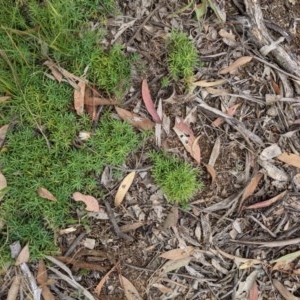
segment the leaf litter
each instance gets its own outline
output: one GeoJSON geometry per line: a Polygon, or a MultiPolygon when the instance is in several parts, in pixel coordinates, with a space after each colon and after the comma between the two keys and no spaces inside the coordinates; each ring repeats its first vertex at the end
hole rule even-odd
{"type": "MultiPolygon", "coordinates": [[[[202,174],[205,185],[203,192],[197,196],[186,210],[168,205],[163,197],[157,197],[158,189],[151,180],[151,171],[137,172],[134,185],[130,186],[130,193],[122,193],[118,214],[113,213],[120,230],[131,224],[130,234],[136,241],[121,240],[112,233],[107,211],[103,211],[105,218],[93,219],[89,238],[95,238],[98,247],[111,256],[103,262],[89,255],[90,265],[105,266],[105,271],[81,277],[81,284],[90,287],[91,280],[95,283],[104,278],[106,282],[100,289],[102,298],[117,296],[129,299],[157,299],[161,297],[195,299],[233,298],[233,291],[242,297],[246,294],[251,299],[276,297],[280,294],[287,299],[296,299],[298,283],[286,273],[298,270],[299,217],[298,213],[299,207],[295,185],[291,179],[296,177],[300,150],[298,139],[299,131],[295,130],[299,116],[297,105],[288,106],[283,102],[266,103],[266,91],[273,97],[279,91],[264,72],[267,65],[274,74],[282,73],[280,67],[274,68],[269,62],[255,58],[260,48],[253,41],[242,55],[239,46],[249,40],[246,32],[239,31],[231,22],[220,25],[216,18],[223,20],[230,17],[232,7],[225,1],[206,1],[204,13],[199,11],[200,5],[196,6],[203,29],[199,30],[197,21],[192,18],[193,7],[179,1],[151,10],[150,4],[145,2],[142,8],[135,1],[127,7],[127,11],[139,19],[132,21],[121,17],[118,29],[108,23],[107,29],[115,41],[114,33],[118,32],[118,41],[125,44],[138,31],[131,45],[137,53],[142,53],[143,60],[147,62],[147,81],[135,78],[136,84],[125,98],[125,104],[120,108],[126,111],[125,116],[119,114],[120,118],[145,131],[162,123],[161,130],[156,133],[160,140],[159,147],[200,168],[199,161],[208,162],[209,174],[202,174]],[[169,74],[165,62],[164,33],[158,25],[158,21],[166,28],[182,28],[191,33],[190,37],[197,45],[203,66],[195,68],[194,95],[186,95],[181,81],[164,90],[160,85],[157,75],[169,74]],[[183,123],[188,112],[196,107],[192,124],[188,123],[180,131],[188,135],[181,139],[168,129],[176,126],[176,119],[183,123]],[[142,111],[133,115],[132,108],[139,99],[140,91],[148,113],[154,122],[145,118],[142,111]],[[106,277],[107,270],[112,269],[118,257],[122,257],[122,277],[117,277],[118,267],[106,277]],[[233,238],[229,235],[237,218],[243,225],[233,238]],[[157,111],[150,95],[149,85],[152,94],[163,100],[157,111]],[[277,270],[270,275],[263,271],[264,262],[277,270]],[[167,253],[176,258],[167,262],[159,255],[167,253]],[[193,248],[190,257],[184,258],[184,244],[187,249],[193,248]],[[271,154],[263,150],[270,145],[278,145],[271,154]],[[231,115],[221,107],[233,108],[235,114],[231,115]],[[147,55],[150,49],[157,49],[155,55],[147,55]],[[216,119],[222,120],[216,127],[211,126],[216,119]],[[270,236],[262,226],[268,229],[276,238],[270,236]],[[267,110],[271,104],[274,112],[267,110]],[[207,10],[209,4],[214,12],[207,10]],[[223,88],[212,88],[220,84],[223,88]],[[212,176],[214,184],[209,184],[212,176]],[[252,216],[261,223],[254,222],[252,216]],[[124,291],[120,293],[122,283],[124,291]],[[175,94],[171,97],[169,91],[175,94]]],[[[54,269],[51,265],[47,271],[74,289],[83,290],[77,285],[72,272],[83,266],[77,258],[66,256],[54,269]],[[66,265],[71,265],[75,270],[65,269],[66,265]],[[60,267],[64,272],[56,272],[60,267]]],[[[103,105],[119,105],[112,99],[103,97],[86,89],[84,104],[86,111],[90,110],[91,119],[96,120],[97,109],[103,105]]],[[[51,61],[47,64],[55,80],[69,82],[77,92],[82,80],[51,61]]],[[[129,158],[127,169],[135,170],[143,167],[147,155],[140,153],[129,158]]],[[[92,214],[98,212],[98,205],[90,207],[96,198],[80,193],[80,197],[92,214]]],[[[111,204],[117,186],[106,181],[106,186],[111,204]]],[[[286,98],[287,90],[279,76],[274,81],[286,98]]],[[[78,232],[67,232],[65,241],[69,245],[78,232]]],[[[82,95],[79,96],[77,110],[82,114],[82,95]]],[[[299,90],[293,86],[293,96],[299,102],[299,90]]],[[[147,143],[144,148],[153,147],[147,143]]],[[[90,294],[86,294],[87,298],[92,299],[90,294]]]]}

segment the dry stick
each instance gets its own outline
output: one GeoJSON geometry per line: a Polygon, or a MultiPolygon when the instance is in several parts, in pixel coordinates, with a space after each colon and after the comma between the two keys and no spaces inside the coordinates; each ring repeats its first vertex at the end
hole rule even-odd
{"type": "Polygon", "coordinates": [[[240,244],[249,245],[259,245],[262,247],[271,247],[269,248],[276,247],[282,247],[294,244],[300,243],[300,238],[297,238],[293,239],[277,241],[266,242],[260,241],[252,241],[234,240],[230,240],[231,242],[240,244]]]}
{"type": "Polygon", "coordinates": [[[116,235],[120,238],[124,239],[131,242],[135,240],[134,239],[128,235],[124,233],[120,230],[115,218],[114,214],[110,205],[108,201],[104,199],[104,203],[107,211],[107,213],[112,224],[116,235]]]}
{"type": "Polygon", "coordinates": [[[144,26],[153,15],[160,7],[159,5],[158,7],[157,7],[151,12],[149,14],[143,22],[139,27],[134,34],[127,43],[128,47],[131,44],[137,35],[144,26]]]}
{"type": "Polygon", "coordinates": [[[80,242],[86,235],[87,234],[86,232],[82,232],[73,242],[67,250],[64,255],[65,256],[70,256],[73,251],[74,251],[76,247],[80,242]]]}

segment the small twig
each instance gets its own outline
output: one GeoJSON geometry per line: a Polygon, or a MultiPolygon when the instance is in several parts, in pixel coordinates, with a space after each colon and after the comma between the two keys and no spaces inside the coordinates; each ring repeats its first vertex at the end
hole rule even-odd
{"type": "Polygon", "coordinates": [[[247,245],[259,245],[262,247],[271,247],[269,248],[276,247],[282,247],[294,244],[296,244],[300,243],[300,238],[297,238],[293,239],[277,241],[266,242],[260,241],[252,241],[234,240],[230,240],[230,242],[247,245]]]}
{"type": "Polygon", "coordinates": [[[157,6],[153,11],[149,13],[149,14],[143,22],[139,27],[134,34],[129,40],[127,43],[128,47],[131,44],[137,35],[148,21],[153,15],[160,7],[161,6],[157,6]]]}
{"type": "Polygon", "coordinates": [[[277,237],[276,234],[275,234],[271,231],[263,224],[257,219],[253,216],[250,216],[250,218],[260,226],[261,226],[261,228],[268,232],[271,236],[275,238],[277,237]]]}
{"type": "Polygon", "coordinates": [[[80,242],[86,235],[87,234],[86,232],[82,232],[73,242],[67,250],[64,255],[65,256],[70,256],[75,249],[76,247],[80,242]]]}
{"type": "Polygon", "coordinates": [[[108,165],[108,167],[113,169],[120,170],[124,172],[134,172],[132,171],[138,172],[142,172],[150,170],[153,167],[151,166],[147,166],[143,168],[128,169],[126,168],[119,167],[108,165]]]}
{"type": "Polygon", "coordinates": [[[22,263],[20,266],[21,269],[23,273],[28,280],[31,288],[31,290],[33,294],[33,299],[36,300],[40,300],[41,298],[41,293],[42,289],[38,287],[38,286],[35,279],[28,266],[26,263],[22,263]]]}
{"type": "Polygon", "coordinates": [[[128,235],[124,233],[120,230],[118,225],[111,207],[108,201],[104,199],[104,201],[103,199],[107,212],[107,213],[112,224],[116,235],[120,238],[124,239],[131,242],[135,240],[134,239],[128,235]]]}

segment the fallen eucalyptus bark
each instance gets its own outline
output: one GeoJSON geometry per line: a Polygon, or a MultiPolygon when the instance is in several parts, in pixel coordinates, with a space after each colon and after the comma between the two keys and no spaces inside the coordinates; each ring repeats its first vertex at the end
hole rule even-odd
{"type": "MultiPolygon", "coordinates": [[[[248,29],[249,38],[261,49],[262,48],[269,45],[274,44],[274,41],[270,35],[265,24],[260,6],[260,0],[244,0],[246,10],[245,15],[246,13],[247,22],[250,26],[248,29]]],[[[283,48],[280,44],[275,45],[277,46],[267,55],[271,55],[274,58],[278,65],[282,67],[283,69],[296,76],[300,79],[300,62],[283,48]]]]}

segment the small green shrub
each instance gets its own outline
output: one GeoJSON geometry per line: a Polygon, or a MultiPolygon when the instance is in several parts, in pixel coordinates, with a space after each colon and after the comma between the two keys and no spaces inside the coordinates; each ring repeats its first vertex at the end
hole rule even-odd
{"type": "Polygon", "coordinates": [[[203,185],[201,181],[198,179],[199,171],[191,166],[185,162],[183,162],[176,158],[168,155],[164,153],[150,152],[150,158],[153,163],[152,173],[155,183],[160,187],[167,198],[168,201],[172,203],[177,203],[182,205],[186,205],[190,199],[194,196],[197,191],[201,189],[203,185]]]}
{"type": "Polygon", "coordinates": [[[183,78],[186,83],[190,83],[193,77],[194,73],[194,69],[197,64],[199,64],[198,56],[196,47],[193,43],[185,33],[177,31],[172,31],[167,41],[167,58],[168,68],[172,79],[177,80],[183,78]]]}

